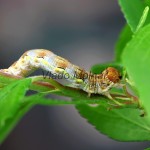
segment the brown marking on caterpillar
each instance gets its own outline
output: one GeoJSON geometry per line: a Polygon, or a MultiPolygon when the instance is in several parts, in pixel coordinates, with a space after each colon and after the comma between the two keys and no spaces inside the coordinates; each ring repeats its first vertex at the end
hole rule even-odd
{"type": "Polygon", "coordinates": [[[46,56],[53,54],[51,51],[47,50],[41,49],[41,51],[38,51],[38,53],[37,57],[40,58],[44,58],[46,56]]]}
{"type": "Polygon", "coordinates": [[[85,78],[86,79],[88,75],[88,73],[83,69],[81,69],[79,73],[79,78],[83,80],[83,82],[85,78]]]}
{"type": "Polygon", "coordinates": [[[85,78],[88,78],[88,72],[87,72],[83,69],[82,69],[79,67],[75,65],[73,65],[74,71],[75,69],[76,76],[78,79],[82,79],[84,81],[85,78]]]}
{"type": "Polygon", "coordinates": [[[58,68],[61,68],[66,69],[69,65],[71,63],[67,60],[59,56],[56,56],[55,58],[55,62],[58,68]]]}

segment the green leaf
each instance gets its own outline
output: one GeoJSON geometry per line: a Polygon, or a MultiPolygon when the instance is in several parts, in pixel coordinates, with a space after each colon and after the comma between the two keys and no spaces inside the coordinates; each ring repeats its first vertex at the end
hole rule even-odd
{"type": "Polygon", "coordinates": [[[2,89],[0,92],[0,141],[2,141],[6,135],[8,133],[4,132],[5,125],[6,127],[7,125],[5,124],[10,124],[6,122],[8,121],[9,122],[10,120],[15,118],[15,116],[17,113],[20,107],[21,101],[23,98],[31,83],[31,79],[23,79],[25,80],[16,81],[2,89]],[[1,133],[2,131],[3,133],[3,134],[1,133]]]}
{"type": "Polygon", "coordinates": [[[135,109],[128,108],[120,109],[113,109],[109,111],[107,110],[105,105],[94,106],[86,105],[81,104],[83,105],[78,105],[76,106],[82,116],[86,118],[88,122],[92,124],[96,129],[102,133],[107,135],[109,137],[119,141],[141,141],[150,140],[150,124],[146,117],[140,117],[140,113],[139,110],[135,109]]]}
{"type": "Polygon", "coordinates": [[[25,94],[28,89],[28,88],[31,83],[31,79],[24,79],[26,80],[22,80],[15,82],[4,88],[0,91],[0,118],[1,122],[5,121],[8,118],[12,116],[13,116],[14,112],[16,112],[16,109],[18,109],[19,105],[21,102],[20,100],[24,97],[25,94]]]}
{"type": "MultiPolygon", "coordinates": [[[[103,103],[99,103],[99,105],[86,105],[80,104],[75,107],[79,110],[80,114],[88,120],[88,122],[92,124],[97,130],[106,135],[116,140],[123,141],[139,141],[150,140],[150,125],[149,120],[145,117],[140,117],[140,110],[138,109],[132,109],[137,107],[134,106],[131,110],[131,108],[116,109],[113,109],[110,111],[107,110],[108,107],[113,107],[112,105],[108,106],[107,102],[111,100],[106,99],[108,100],[103,101],[103,103]]],[[[111,62],[113,63],[100,64],[93,66],[91,70],[92,72],[97,74],[99,73],[108,67],[114,67],[123,72],[123,68],[117,63],[111,62]]],[[[119,91],[116,92],[119,93],[119,91]]]]}
{"type": "Polygon", "coordinates": [[[16,112],[14,116],[6,121],[5,126],[4,125],[1,129],[0,127],[0,143],[2,143],[5,139],[7,136],[16,125],[19,121],[25,114],[26,113],[31,109],[32,105],[27,105],[23,107],[20,108],[22,109],[20,109],[16,112]]]}
{"type": "MultiPolygon", "coordinates": [[[[45,98],[46,95],[44,94],[36,94],[34,95],[25,97],[22,101],[23,104],[21,105],[26,105],[30,104],[35,105],[37,104],[49,106],[54,105],[68,105],[77,104],[75,105],[80,104],[94,104],[98,103],[99,105],[100,101],[98,97],[97,98],[95,97],[91,99],[86,97],[81,99],[79,99],[75,101],[70,101],[57,99],[53,99],[45,98]]],[[[101,101],[106,101],[107,99],[108,98],[102,97],[101,96],[101,101]]]]}
{"type": "Polygon", "coordinates": [[[150,0],[144,0],[145,4],[149,6],[150,6],[150,0]]]}
{"type": "MultiPolygon", "coordinates": [[[[28,77],[31,78],[33,82],[32,83],[30,86],[30,89],[36,91],[41,92],[45,92],[50,91],[55,89],[55,87],[48,83],[53,79],[49,79],[49,82],[48,79],[44,79],[43,76],[34,76],[32,77],[28,77]]],[[[1,70],[0,73],[0,87],[1,89],[13,82],[19,80],[23,79],[24,78],[14,77],[16,76],[7,75],[7,74],[2,72],[1,70]]]]}
{"type": "MultiPolygon", "coordinates": [[[[115,49],[115,59],[117,62],[121,62],[121,57],[123,50],[128,42],[131,40],[133,33],[131,30],[132,28],[130,24],[129,23],[130,27],[127,25],[126,24],[122,31],[116,44],[115,49]]],[[[141,14],[140,16],[139,14],[139,19],[137,19],[137,23],[135,27],[134,32],[136,32],[145,25],[149,23],[150,23],[150,19],[149,19],[150,17],[146,17],[148,16],[149,8],[147,5],[146,8],[143,2],[140,2],[143,7],[142,9],[144,9],[142,13],[141,14]],[[146,24],[145,22],[146,20],[146,24]]],[[[123,8],[126,10],[124,7],[129,7],[129,8],[134,4],[130,4],[134,1],[128,1],[128,3],[125,3],[125,1],[120,1],[121,4],[120,4],[122,7],[123,8]]],[[[133,17],[132,14],[134,15],[132,11],[131,16],[129,14],[129,19],[133,17]]],[[[129,13],[127,8],[127,12],[124,14],[128,13],[127,14],[129,13]]],[[[135,19],[131,19],[132,22],[135,19]]],[[[138,9],[137,6],[136,9],[138,9]]]]}
{"type": "MultiPolygon", "coordinates": [[[[148,25],[150,22],[150,13],[148,13],[147,18],[145,22],[145,25],[148,25]]],[[[148,6],[150,7],[150,0],[144,0],[145,7],[148,6]]]]}
{"type": "Polygon", "coordinates": [[[145,8],[145,6],[144,2],[143,2],[140,0],[119,0],[119,3],[121,7],[122,12],[123,12],[128,24],[130,27],[133,33],[134,32],[135,32],[139,23],[141,17],[145,8]]]}
{"type": "Polygon", "coordinates": [[[131,39],[133,34],[129,26],[127,25],[125,25],[121,32],[121,33],[115,46],[115,61],[120,62],[121,62],[121,56],[124,49],[126,45],[131,39]]]}
{"type": "Polygon", "coordinates": [[[147,25],[138,32],[128,44],[124,50],[122,60],[123,60],[123,64],[126,68],[130,79],[134,84],[137,89],[140,96],[140,100],[145,108],[146,108],[149,118],[150,116],[150,89],[150,67],[149,69],[150,63],[150,25],[147,25]]]}
{"type": "Polygon", "coordinates": [[[140,19],[136,29],[135,32],[136,32],[141,28],[142,28],[147,18],[149,10],[149,8],[150,7],[146,6],[140,19]]]}
{"type": "MultiPolygon", "coordinates": [[[[150,123],[148,117],[140,117],[140,113],[141,113],[139,109],[128,108],[118,109],[112,109],[111,111],[107,111],[108,104],[107,106],[106,104],[106,100],[105,103],[101,104],[98,106],[93,107],[89,105],[78,105],[76,106],[79,111],[80,114],[88,120],[88,122],[95,126],[96,129],[102,133],[116,140],[123,141],[141,141],[150,140],[150,123]]],[[[108,63],[104,64],[99,64],[92,67],[92,72],[97,74],[98,73],[99,73],[109,66],[116,67],[120,68],[120,71],[122,71],[122,67],[116,63],[108,63]]],[[[132,64],[130,61],[129,65],[131,66],[132,64]]],[[[131,60],[134,61],[134,58],[131,60]]]]}
{"type": "Polygon", "coordinates": [[[150,150],[150,148],[145,148],[147,149],[143,149],[146,150],[150,150]]]}
{"type": "MultiPolygon", "coordinates": [[[[0,142],[2,142],[21,118],[28,111],[35,105],[47,105],[45,106],[57,105],[84,104],[94,104],[108,100],[107,99],[107,98],[100,96],[93,96],[92,98],[88,98],[86,93],[80,90],[61,85],[58,82],[51,79],[47,80],[45,80],[46,84],[48,81],[51,85],[56,87],[56,90],[52,90],[50,87],[50,91],[43,94],[37,94],[30,96],[28,96],[24,97],[26,89],[32,88],[29,86],[34,84],[30,84],[31,79],[27,78],[22,80],[16,81],[13,82],[3,88],[0,93],[0,109],[0,120],[1,124],[0,129],[0,142]],[[48,94],[49,93],[58,94],[75,98],[78,98],[78,101],[66,101],[62,100],[50,99],[45,98],[46,94],[48,94]]],[[[33,83],[35,81],[34,80],[42,82],[40,81],[44,78],[38,77],[34,77],[34,79],[32,78],[33,83]]]]}

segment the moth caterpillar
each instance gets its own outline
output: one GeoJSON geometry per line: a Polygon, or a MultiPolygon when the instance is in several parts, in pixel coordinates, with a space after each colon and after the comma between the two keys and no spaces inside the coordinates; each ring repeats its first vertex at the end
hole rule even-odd
{"type": "Polygon", "coordinates": [[[106,69],[100,74],[93,74],[90,72],[88,72],[78,66],[75,65],[71,63],[67,60],[61,57],[56,55],[52,52],[48,50],[42,49],[36,49],[34,50],[30,50],[25,52],[19,59],[19,60],[14,63],[7,69],[2,69],[0,70],[8,74],[16,76],[25,77],[27,76],[37,69],[40,68],[47,71],[51,72],[53,74],[66,74],[66,72],[69,76],[70,77],[66,80],[69,80],[73,87],[81,89],[89,94],[89,96],[93,93],[97,94],[101,94],[106,96],[111,99],[112,99],[111,94],[110,96],[109,90],[113,87],[119,86],[121,77],[119,71],[113,67],[109,67],[106,69]]]}

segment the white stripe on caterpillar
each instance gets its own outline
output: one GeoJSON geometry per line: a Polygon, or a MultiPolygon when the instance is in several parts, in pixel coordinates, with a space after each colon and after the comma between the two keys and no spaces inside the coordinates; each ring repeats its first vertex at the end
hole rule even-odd
{"type": "Polygon", "coordinates": [[[51,72],[53,74],[58,74],[62,73],[63,74],[67,73],[69,76],[68,80],[70,81],[73,87],[82,89],[83,90],[89,93],[89,95],[92,93],[102,94],[107,96],[107,97],[111,98],[109,91],[112,87],[119,86],[120,84],[120,73],[115,68],[111,67],[106,68],[101,74],[93,74],[84,70],[77,66],[72,64],[67,60],[52,53],[51,51],[43,49],[36,49],[34,50],[30,50],[25,52],[19,59],[19,60],[12,65],[7,69],[2,69],[1,71],[11,75],[24,77],[27,76],[37,69],[40,68],[47,71],[51,72]]]}

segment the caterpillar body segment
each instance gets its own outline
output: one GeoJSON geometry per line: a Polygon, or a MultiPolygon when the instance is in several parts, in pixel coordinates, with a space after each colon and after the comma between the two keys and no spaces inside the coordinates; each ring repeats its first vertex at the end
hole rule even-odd
{"type": "Polygon", "coordinates": [[[13,64],[7,69],[2,69],[1,71],[11,75],[25,77],[27,76],[37,69],[40,68],[47,71],[52,72],[50,73],[58,75],[61,74],[68,74],[68,76],[67,80],[69,80],[72,86],[76,88],[79,88],[83,90],[89,94],[89,97],[91,93],[106,95],[107,97],[111,99],[111,94],[110,96],[109,91],[112,87],[119,86],[120,84],[120,73],[115,68],[111,67],[106,68],[101,74],[93,74],[90,72],[88,72],[78,66],[71,64],[68,60],[56,55],[52,52],[48,50],[42,49],[34,49],[36,50],[31,50],[27,51],[20,57],[18,61],[17,61],[13,64]]]}

